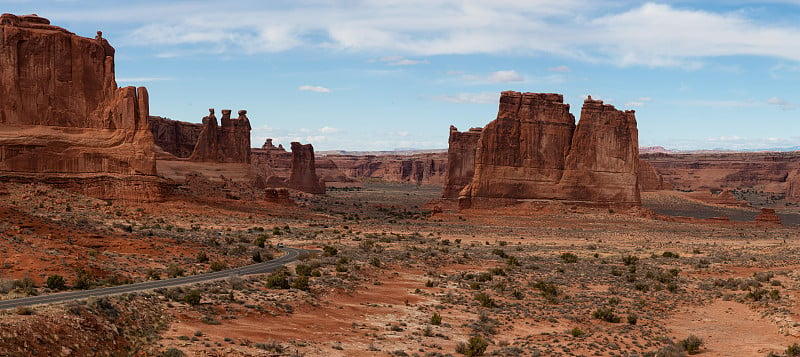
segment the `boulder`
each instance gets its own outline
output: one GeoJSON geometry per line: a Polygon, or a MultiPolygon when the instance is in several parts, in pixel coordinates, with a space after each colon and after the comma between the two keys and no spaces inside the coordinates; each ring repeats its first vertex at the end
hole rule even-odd
{"type": "Polygon", "coordinates": [[[309,193],[320,194],[325,194],[325,184],[316,174],[314,151],[312,144],[302,144],[298,142],[292,142],[291,147],[292,155],[291,172],[286,184],[290,188],[309,193]]]}

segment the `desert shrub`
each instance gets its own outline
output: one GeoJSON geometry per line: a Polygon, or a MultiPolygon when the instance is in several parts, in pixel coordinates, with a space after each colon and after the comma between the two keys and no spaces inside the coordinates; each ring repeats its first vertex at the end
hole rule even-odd
{"type": "Polygon", "coordinates": [[[467,343],[459,342],[456,346],[456,353],[460,353],[466,356],[482,356],[485,352],[488,346],[488,342],[484,338],[480,336],[474,336],[469,339],[467,343]]]}
{"type": "Polygon", "coordinates": [[[336,256],[338,252],[339,251],[335,248],[331,246],[326,245],[324,246],[323,247],[323,256],[336,256]]]}
{"type": "Polygon", "coordinates": [[[18,279],[13,281],[13,287],[19,291],[29,295],[35,294],[35,289],[36,287],[31,277],[26,277],[22,279],[18,279]]]}
{"type": "Polygon", "coordinates": [[[170,264],[167,268],[166,272],[169,277],[172,278],[183,276],[185,272],[183,268],[175,264],[170,264]]]}
{"type": "Polygon", "coordinates": [[[295,268],[295,271],[298,276],[310,276],[312,272],[312,269],[310,265],[304,264],[300,263],[302,264],[298,264],[295,268]]]}
{"type": "Polygon", "coordinates": [[[570,329],[570,334],[574,337],[580,337],[584,335],[585,333],[583,330],[578,327],[574,327],[571,331],[570,329]]]}
{"type": "Polygon", "coordinates": [[[207,255],[204,251],[199,251],[196,257],[197,262],[200,263],[205,263],[209,261],[209,259],[207,255]]]}
{"type": "Polygon", "coordinates": [[[606,321],[612,323],[620,323],[620,317],[614,314],[613,308],[608,307],[597,308],[592,314],[592,317],[598,319],[606,321]]]}
{"type": "Polygon", "coordinates": [[[750,290],[746,295],[754,301],[761,301],[768,293],[769,292],[765,289],[761,288],[756,288],[752,290],[750,290]]]}
{"type": "Polygon", "coordinates": [[[627,255],[622,257],[623,264],[627,266],[634,265],[638,262],[639,258],[637,256],[631,255],[627,255]]]}
{"type": "Polygon", "coordinates": [[[252,259],[255,263],[259,263],[263,262],[262,251],[260,250],[255,250],[252,255],[252,259]]]}
{"type": "Polygon", "coordinates": [[[434,325],[440,325],[442,321],[442,319],[441,315],[437,312],[433,314],[431,318],[431,324],[434,325]]]}
{"type": "Polygon", "coordinates": [[[677,253],[672,252],[668,251],[666,251],[662,253],[662,257],[669,258],[679,258],[679,254],[677,253]]]}
{"type": "Polygon", "coordinates": [[[145,274],[148,280],[160,280],[160,275],[159,271],[151,268],[152,269],[148,269],[145,274]]]}
{"type": "Polygon", "coordinates": [[[15,309],[15,313],[18,315],[32,315],[34,314],[34,310],[32,308],[25,306],[20,306],[15,309]]]}
{"type": "Polygon", "coordinates": [[[163,351],[158,355],[161,357],[183,357],[186,355],[182,351],[176,348],[170,348],[164,351],[163,351]]]}
{"type": "Polygon", "coordinates": [[[380,267],[381,266],[381,262],[379,258],[377,257],[372,257],[370,260],[370,264],[376,267],[380,267]]]}
{"type": "Polygon", "coordinates": [[[474,298],[480,303],[482,307],[490,308],[495,306],[495,302],[493,298],[491,298],[488,294],[483,292],[480,292],[475,294],[474,298]]]}
{"type": "Polygon", "coordinates": [[[184,295],[184,301],[188,304],[194,306],[199,305],[202,298],[201,293],[199,290],[193,289],[184,295]]]}
{"type": "Polygon", "coordinates": [[[567,253],[562,253],[560,257],[566,263],[575,263],[578,261],[578,257],[576,254],[569,252],[565,252],[567,253]]]}
{"type": "Polygon", "coordinates": [[[290,289],[290,284],[286,272],[283,270],[279,270],[270,274],[267,278],[266,287],[272,289],[290,289]]]}
{"type": "Polygon", "coordinates": [[[309,291],[310,289],[309,284],[309,280],[308,276],[299,276],[294,280],[292,284],[292,288],[305,291],[309,291]]]}
{"type": "Polygon", "coordinates": [[[678,345],[685,351],[689,354],[694,354],[698,353],[700,348],[704,343],[702,339],[694,335],[689,335],[686,339],[679,341],[678,345]]]}
{"type": "Polygon", "coordinates": [[[268,238],[267,234],[259,234],[253,243],[254,245],[260,248],[264,248],[266,244],[268,238]]]}
{"type": "Polygon", "coordinates": [[[65,278],[59,275],[52,275],[47,278],[46,283],[47,287],[53,290],[61,290],[65,288],[65,278]]]}
{"type": "Polygon", "coordinates": [[[557,303],[558,299],[559,291],[555,284],[549,282],[539,281],[531,285],[535,288],[539,290],[541,295],[550,303],[557,303]]]}
{"type": "Polygon", "coordinates": [[[757,272],[753,274],[753,277],[759,282],[767,282],[771,280],[774,276],[774,272],[757,272]]]}
{"type": "Polygon", "coordinates": [[[215,261],[211,263],[210,268],[211,270],[216,272],[219,271],[224,270],[227,268],[227,264],[225,262],[221,261],[215,261]]]}
{"type": "Polygon", "coordinates": [[[799,343],[795,343],[789,346],[788,346],[785,352],[787,357],[800,357],[800,345],[797,344],[799,343]]]}
{"type": "Polygon", "coordinates": [[[503,249],[493,249],[492,252],[492,254],[496,255],[501,258],[507,258],[508,256],[503,249]]]}
{"type": "Polygon", "coordinates": [[[627,316],[627,318],[626,319],[628,324],[632,325],[636,325],[638,321],[638,315],[632,312],[630,312],[627,316]]]}

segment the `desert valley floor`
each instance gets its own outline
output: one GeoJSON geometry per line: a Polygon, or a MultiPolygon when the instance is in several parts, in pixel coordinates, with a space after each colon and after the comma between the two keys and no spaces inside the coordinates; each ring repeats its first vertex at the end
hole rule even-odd
{"type": "Polygon", "coordinates": [[[492,211],[446,209],[431,215],[429,202],[439,196],[441,187],[367,182],[355,187],[329,188],[326,196],[298,194],[293,205],[254,201],[174,198],[157,204],[122,204],[81,196],[38,184],[6,184],[0,207],[0,291],[2,299],[54,292],[49,276],[63,276],[66,288],[90,288],[226,269],[276,257],[278,243],[317,250],[281,271],[261,276],[232,276],[220,282],[0,312],[0,355],[74,356],[127,354],[140,355],[257,356],[267,355],[394,356],[496,355],[507,356],[675,356],[695,337],[703,339],[698,351],[704,356],[779,356],[800,339],[799,209],[791,206],[780,208],[784,225],[716,221],[670,222],[653,218],[653,212],[702,217],[725,215],[755,217],[756,209],[708,205],[676,191],[642,193],[644,208],[625,211],[587,208],[537,201],[492,211]]]}

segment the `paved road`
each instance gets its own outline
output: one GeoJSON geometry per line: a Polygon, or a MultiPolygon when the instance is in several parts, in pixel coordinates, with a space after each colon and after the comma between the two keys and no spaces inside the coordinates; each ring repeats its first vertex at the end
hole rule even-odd
{"type": "Polygon", "coordinates": [[[175,287],[185,285],[224,279],[233,276],[240,276],[265,273],[271,272],[284,265],[297,260],[298,256],[306,250],[286,247],[281,249],[287,254],[270,261],[222,271],[147,282],[87,290],[75,291],[0,301],[0,310],[26,306],[67,302],[68,301],[84,299],[91,297],[107,296],[151,290],[159,288],[175,287]]]}

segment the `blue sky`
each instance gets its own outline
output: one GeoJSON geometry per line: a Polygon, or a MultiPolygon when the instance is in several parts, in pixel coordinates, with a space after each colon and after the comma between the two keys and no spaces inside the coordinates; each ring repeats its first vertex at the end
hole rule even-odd
{"type": "Polygon", "coordinates": [[[800,0],[768,1],[686,1],[652,2],[618,0],[356,0],[100,1],[6,0],[2,11],[18,14],[36,13],[82,36],[92,37],[100,29],[116,49],[117,84],[146,86],[150,92],[151,114],[198,123],[209,109],[247,109],[253,126],[253,146],[260,146],[268,136],[285,145],[292,141],[311,142],[317,150],[374,150],[446,148],[449,124],[462,130],[484,125],[496,117],[498,93],[504,90],[563,93],[577,118],[585,95],[602,99],[620,109],[636,109],[640,146],[662,146],[673,149],[746,149],[800,146],[800,0]]]}

